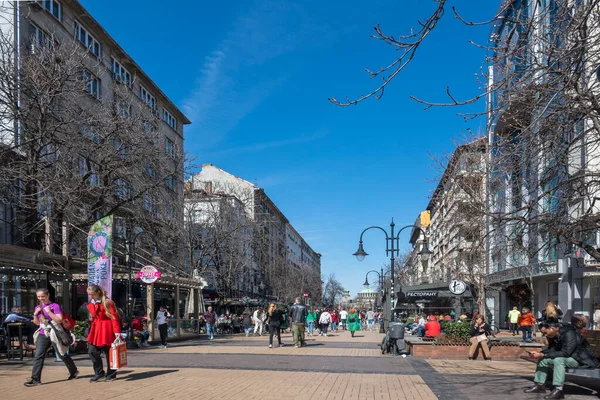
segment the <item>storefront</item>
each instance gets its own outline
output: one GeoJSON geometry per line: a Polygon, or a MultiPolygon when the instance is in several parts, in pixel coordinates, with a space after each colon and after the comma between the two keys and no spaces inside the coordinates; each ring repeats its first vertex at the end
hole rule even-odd
{"type": "Polygon", "coordinates": [[[450,282],[445,283],[427,284],[413,286],[407,286],[401,287],[397,295],[398,300],[396,308],[397,312],[403,311],[410,313],[442,315],[449,314],[454,311],[457,316],[463,314],[471,314],[474,310],[474,303],[470,287],[462,295],[455,295],[450,292],[449,288],[450,282]]]}

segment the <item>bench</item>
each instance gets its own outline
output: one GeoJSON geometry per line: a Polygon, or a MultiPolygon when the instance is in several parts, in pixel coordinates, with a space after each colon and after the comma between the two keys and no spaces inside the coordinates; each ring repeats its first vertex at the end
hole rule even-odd
{"type": "MultiPolygon", "coordinates": [[[[600,360],[600,331],[586,330],[579,330],[580,334],[585,338],[592,347],[594,351],[594,355],[600,360]]],[[[576,375],[600,379],[600,369],[578,368],[567,368],[566,373],[576,375]]],[[[527,356],[522,356],[521,359],[532,362],[537,363],[537,360],[531,358],[527,356]]]]}
{"type": "MultiPolygon", "coordinates": [[[[588,330],[580,330],[580,334],[585,338],[594,350],[594,354],[600,361],[600,331],[588,330]]],[[[595,378],[600,378],[600,369],[573,368],[568,368],[566,372],[572,374],[595,378]]]]}

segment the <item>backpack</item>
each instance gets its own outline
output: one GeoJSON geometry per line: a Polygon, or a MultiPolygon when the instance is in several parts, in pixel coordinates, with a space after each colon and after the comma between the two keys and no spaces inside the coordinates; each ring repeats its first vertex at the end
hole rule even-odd
{"type": "Polygon", "coordinates": [[[348,321],[351,323],[355,323],[356,321],[355,314],[351,314],[349,317],[348,321]]]}

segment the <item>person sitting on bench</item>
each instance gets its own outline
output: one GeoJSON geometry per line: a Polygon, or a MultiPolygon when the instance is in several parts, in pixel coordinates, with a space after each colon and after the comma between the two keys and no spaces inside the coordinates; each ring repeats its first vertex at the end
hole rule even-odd
{"type": "Polygon", "coordinates": [[[544,397],[544,399],[564,399],[563,387],[565,380],[565,376],[566,368],[597,368],[599,364],[598,359],[595,357],[593,349],[587,341],[571,324],[561,324],[557,322],[547,322],[539,324],[540,332],[548,338],[548,347],[540,352],[530,352],[531,357],[538,360],[534,380],[535,386],[524,390],[525,393],[545,393],[546,389],[545,385],[548,369],[553,367],[553,384],[555,388],[550,395],[544,397]]]}

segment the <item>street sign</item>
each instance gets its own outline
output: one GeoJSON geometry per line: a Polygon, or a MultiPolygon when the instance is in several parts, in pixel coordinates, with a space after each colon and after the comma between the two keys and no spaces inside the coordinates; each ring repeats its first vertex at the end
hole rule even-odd
{"type": "Polygon", "coordinates": [[[308,297],[310,295],[308,293],[304,293],[303,295],[304,297],[308,297]]]}

